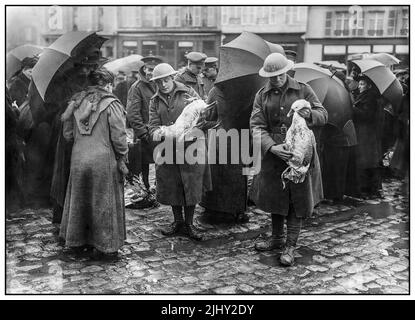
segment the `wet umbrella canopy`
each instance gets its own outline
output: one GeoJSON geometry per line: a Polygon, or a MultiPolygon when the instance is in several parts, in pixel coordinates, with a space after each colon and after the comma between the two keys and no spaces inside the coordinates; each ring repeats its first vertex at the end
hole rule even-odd
{"type": "Polygon", "coordinates": [[[364,60],[356,60],[351,62],[360,68],[360,72],[366,76],[372,81],[379,91],[379,93],[391,103],[395,109],[398,108],[402,99],[403,91],[402,87],[400,83],[392,71],[383,64],[375,60],[366,59],[364,60]]]}
{"type": "Polygon", "coordinates": [[[17,47],[12,50],[7,54],[6,61],[6,79],[8,80],[16,74],[22,67],[21,63],[24,58],[29,57],[33,57],[37,56],[42,53],[44,48],[40,46],[32,45],[24,45],[17,47]]]}
{"type": "Polygon", "coordinates": [[[258,72],[267,56],[272,53],[269,45],[260,37],[252,33],[247,32],[243,32],[240,36],[220,48],[220,62],[219,73],[215,84],[219,86],[223,92],[229,109],[226,113],[226,117],[222,121],[225,129],[232,128],[249,128],[249,118],[252,110],[252,106],[256,93],[265,83],[266,79],[259,76],[258,72]]]}
{"type": "Polygon", "coordinates": [[[145,64],[141,61],[142,57],[143,56],[136,54],[128,56],[122,58],[116,59],[105,64],[104,67],[110,71],[114,73],[121,71],[125,72],[127,74],[131,73],[133,71],[137,71],[145,64]]]}
{"type": "Polygon", "coordinates": [[[265,59],[271,52],[270,48],[266,42],[260,37],[252,33],[244,32],[242,34],[232,41],[220,47],[220,62],[219,73],[217,77],[216,83],[218,83],[248,75],[257,74],[259,70],[262,66],[265,59]]]}
{"type": "Polygon", "coordinates": [[[374,53],[376,54],[371,54],[367,56],[367,59],[379,61],[387,67],[401,63],[400,62],[400,60],[394,56],[390,54],[386,53],[374,53]]]}
{"type": "Polygon", "coordinates": [[[93,32],[74,31],[76,32],[69,32],[61,36],[53,43],[49,47],[45,48],[38,62],[33,70],[32,78],[38,93],[45,102],[49,99],[47,93],[50,84],[55,76],[73,67],[75,62],[84,58],[84,53],[91,48],[99,48],[107,40],[93,32]]]}
{"type": "Polygon", "coordinates": [[[328,123],[332,124],[340,129],[343,129],[345,125],[352,117],[352,104],[351,97],[341,80],[335,76],[328,70],[309,63],[299,63],[294,66],[295,73],[294,78],[299,81],[309,84],[321,102],[328,112],[328,123]]]}

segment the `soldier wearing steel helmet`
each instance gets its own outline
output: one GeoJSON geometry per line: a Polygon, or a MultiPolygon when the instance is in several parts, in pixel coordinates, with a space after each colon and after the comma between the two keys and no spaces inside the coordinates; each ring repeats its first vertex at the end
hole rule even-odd
{"type": "Polygon", "coordinates": [[[294,262],[294,251],[301,228],[303,219],[311,215],[314,207],[322,198],[321,172],[317,153],[314,149],[313,159],[304,182],[296,184],[290,181],[284,189],[281,179],[281,174],[287,167],[286,161],[293,155],[285,149],[284,141],[286,133],[291,124],[292,116],[287,117],[293,102],[299,99],[305,99],[311,104],[312,110],[304,108],[299,111],[299,115],[305,118],[308,126],[313,129],[326,124],[328,115],[326,111],[309,85],[299,82],[286,74],[295,64],[279,53],[272,53],[265,59],[263,67],[259,70],[259,75],[269,79],[265,86],[259,90],[256,95],[250,120],[250,125],[253,135],[260,134],[262,156],[261,171],[254,179],[252,189],[252,197],[257,206],[264,211],[271,213],[272,221],[272,237],[266,241],[257,243],[255,247],[258,251],[263,251],[277,249],[284,249],[279,261],[284,265],[291,266],[294,262]],[[287,219],[287,238],[284,242],[284,219],[287,219]]]}
{"type": "MultiPolygon", "coordinates": [[[[174,221],[170,226],[160,231],[165,235],[170,236],[182,233],[195,240],[201,240],[202,236],[193,224],[193,218],[195,207],[201,200],[204,191],[211,188],[209,171],[206,168],[207,164],[188,164],[185,158],[183,164],[176,163],[176,148],[174,147],[172,151],[173,157],[173,164],[156,164],[156,177],[157,201],[163,204],[171,205],[174,217],[174,221]]],[[[194,98],[201,99],[194,89],[174,80],[174,76],[177,72],[168,63],[161,63],[154,68],[152,80],[157,84],[157,91],[150,101],[150,118],[149,125],[150,135],[154,137],[155,134],[161,126],[168,126],[173,125],[191,99],[194,98]]]]}
{"type": "Polygon", "coordinates": [[[201,75],[207,56],[203,53],[199,52],[191,52],[185,55],[188,62],[187,67],[181,72],[177,74],[175,80],[193,88],[202,99],[206,100],[207,95],[201,75]]]}

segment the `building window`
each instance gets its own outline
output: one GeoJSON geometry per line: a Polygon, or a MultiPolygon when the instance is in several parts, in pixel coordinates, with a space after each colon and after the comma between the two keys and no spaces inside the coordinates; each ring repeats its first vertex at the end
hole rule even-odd
{"type": "Polygon", "coordinates": [[[147,7],[145,6],[142,8],[143,12],[143,22],[142,26],[146,28],[152,28],[154,25],[154,18],[155,20],[154,11],[154,7],[147,7]]]}
{"type": "Polygon", "coordinates": [[[368,36],[382,36],[383,34],[384,13],[384,11],[377,11],[375,12],[369,12],[369,21],[368,32],[368,36]]]}
{"type": "Polygon", "coordinates": [[[256,21],[257,19],[257,24],[268,24],[269,22],[269,8],[267,7],[257,7],[256,13],[257,13],[256,21]]]}
{"type": "Polygon", "coordinates": [[[161,7],[159,6],[155,6],[157,7],[153,7],[153,11],[154,15],[153,22],[154,27],[161,27],[162,22],[161,13],[161,7]]]}
{"type": "Polygon", "coordinates": [[[157,41],[151,41],[153,40],[147,41],[149,40],[144,40],[143,42],[142,40],[142,45],[141,54],[144,56],[152,55],[156,55],[157,53],[157,41]]]}
{"type": "Polygon", "coordinates": [[[172,40],[167,40],[163,41],[160,41],[158,42],[159,46],[159,50],[158,55],[162,56],[162,57],[166,58],[166,59],[168,63],[173,65],[175,61],[174,62],[175,42],[172,40]]]}
{"type": "Polygon", "coordinates": [[[208,7],[207,20],[207,25],[208,27],[212,27],[216,26],[215,8],[210,6],[208,7]]]}
{"type": "Polygon", "coordinates": [[[299,14],[300,12],[299,7],[295,6],[289,6],[285,8],[285,23],[288,24],[295,24],[299,23],[300,19],[299,14]]]}
{"type": "Polygon", "coordinates": [[[409,32],[409,13],[408,9],[403,9],[402,12],[402,27],[399,34],[408,36],[409,32]]]}
{"type": "Polygon", "coordinates": [[[326,12],[326,16],[325,31],[325,36],[331,36],[332,24],[332,19],[333,13],[331,12],[326,12]]]}
{"type": "Polygon", "coordinates": [[[137,26],[137,9],[139,8],[135,8],[135,10],[132,10],[131,7],[121,7],[121,20],[120,18],[121,24],[121,28],[132,28],[137,26]]]}
{"type": "Polygon", "coordinates": [[[270,24],[277,24],[278,19],[277,12],[277,7],[273,6],[271,6],[269,12],[270,10],[270,24]]]}
{"type": "Polygon", "coordinates": [[[103,30],[104,28],[104,8],[102,7],[98,7],[98,16],[97,29],[99,30],[103,30]]]}
{"type": "Polygon", "coordinates": [[[396,10],[390,10],[389,13],[388,20],[387,35],[391,36],[395,34],[396,22],[396,10]]]}
{"type": "Polygon", "coordinates": [[[242,24],[245,25],[254,25],[255,23],[256,7],[250,7],[246,6],[242,8],[242,24]]]}
{"type": "Polygon", "coordinates": [[[180,27],[180,7],[168,7],[167,22],[167,27],[180,27]]]}
{"type": "Polygon", "coordinates": [[[204,41],[202,42],[203,46],[203,52],[208,56],[215,56],[216,54],[216,42],[214,41],[204,41]]]}
{"type": "Polygon", "coordinates": [[[364,34],[364,12],[358,12],[357,15],[356,20],[351,25],[352,32],[352,36],[363,36],[364,34]]]}
{"type": "Polygon", "coordinates": [[[221,9],[222,25],[227,25],[228,23],[228,11],[229,7],[222,7],[221,9]]]}
{"type": "Polygon", "coordinates": [[[195,27],[199,27],[202,26],[202,8],[199,6],[194,6],[192,12],[193,10],[193,21],[192,25],[195,27]]]}
{"type": "Polygon", "coordinates": [[[348,36],[349,34],[349,13],[347,12],[336,12],[335,17],[335,26],[334,35],[337,36],[348,36]]]}
{"type": "Polygon", "coordinates": [[[241,24],[242,8],[240,7],[233,6],[231,7],[223,7],[224,12],[223,19],[225,23],[223,24],[241,24]]]}
{"type": "Polygon", "coordinates": [[[123,41],[122,55],[123,57],[126,56],[139,53],[138,52],[138,45],[137,41],[136,41],[126,40],[128,41],[123,41]]]}

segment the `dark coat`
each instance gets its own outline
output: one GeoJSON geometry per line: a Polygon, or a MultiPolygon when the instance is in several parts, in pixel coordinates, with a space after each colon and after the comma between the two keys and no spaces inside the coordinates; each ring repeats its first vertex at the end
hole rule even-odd
{"type": "Polygon", "coordinates": [[[12,79],[9,87],[9,91],[12,101],[16,101],[17,105],[19,106],[23,103],[26,98],[28,92],[28,88],[30,83],[30,79],[25,76],[21,71],[19,74],[12,79]]]}
{"type": "MultiPolygon", "coordinates": [[[[211,187],[209,171],[206,168],[207,164],[189,164],[184,161],[184,164],[156,164],[156,175],[157,199],[161,204],[184,206],[189,206],[198,204],[202,198],[203,191],[211,187]]],[[[168,126],[174,123],[188,103],[185,99],[187,94],[193,97],[199,97],[193,89],[175,81],[175,87],[173,91],[169,96],[169,103],[165,98],[158,90],[150,101],[150,121],[149,123],[151,136],[161,126],[168,126]]],[[[207,162],[207,151],[205,157],[207,162]]]]}
{"type": "Polygon", "coordinates": [[[146,164],[153,163],[153,151],[149,135],[149,130],[148,126],[149,120],[149,105],[151,97],[155,95],[156,89],[155,85],[147,80],[141,69],[140,75],[140,79],[133,84],[129,90],[127,102],[127,120],[128,126],[134,130],[135,139],[140,139],[141,149],[141,163],[146,164]]]}
{"type": "Polygon", "coordinates": [[[410,128],[409,124],[410,118],[410,105],[409,92],[403,96],[402,101],[398,110],[397,109],[396,132],[397,140],[395,145],[395,149],[391,161],[390,165],[393,169],[397,170],[399,174],[404,175],[408,173],[410,157],[410,128]]]}
{"type": "Polygon", "coordinates": [[[76,101],[78,106],[73,114],[69,113],[69,119],[64,122],[63,135],[67,140],[74,140],[71,159],[70,175],[65,200],[60,235],[64,239],[67,246],[74,247],[89,244],[103,252],[115,252],[122,246],[126,237],[123,180],[117,165],[117,159],[126,157],[128,150],[125,127],[125,111],[119,100],[114,96],[102,90],[94,92],[95,96],[89,100],[90,95],[76,101]],[[85,124],[83,120],[89,103],[96,107],[96,111],[91,112],[85,124]]]}
{"type": "Polygon", "coordinates": [[[272,146],[284,143],[285,136],[278,129],[284,124],[288,129],[291,124],[292,117],[286,117],[294,101],[304,99],[310,102],[312,107],[311,116],[311,121],[307,121],[308,126],[314,129],[327,123],[328,114],[309,85],[299,82],[288,76],[287,84],[281,92],[272,87],[269,81],[256,95],[250,122],[251,130],[260,130],[261,136],[261,152],[262,156],[260,173],[254,179],[252,188],[252,199],[261,210],[287,216],[291,202],[297,217],[307,217],[311,215],[314,207],[323,197],[320,167],[318,155],[315,148],[311,165],[304,182],[296,184],[289,181],[284,190],[280,174],[287,168],[287,163],[269,151],[272,146]]]}
{"type": "MultiPolygon", "coordinates": [[[[243,164],[231,164],[231,147],[228,143],[227,156],[228,164],[219,164],[219,137],[216,140],[216,164],[209,165],[210,169],[212,184],[212,190],[208,191],[204,194],[200,205],[209,210],[227,213],[242,213],[246,211],[247,193],[247,177],[242,174],[243,164]]],[[[215,107],[207,118],[208,121],[215,123],[219,122],[217,129],[222,128],[226,130],[232,128],[224,128],[222,121],[225,115],[229,117],[226,113],[227,107],[224,93],[216,85],[209,93],[207,101],[208,105],[216,101],[215,107]]]]}
{"type": "Polygon", "coordinates": [[[366,90],[358,95],[354,103],[353,112],[353,120],[355,124],[358,145],[357,148],[357,165],[358,169],[362,169],[375,168],[379,166],[379,163],[382,157],[381,148],[381,132],[380,128],[382,125],[383,108],[378,105],[378,96],[373,90],[366,90]]]}
{"type": "Polygon", "coordinates": [[[194,89],[199,96],[200,97],[204,100],[206,100],[207,96],[207,92],[204,87],[204,83],[200,75],[195,75],[187,68],[185,68],[183,72],[178,73],[175,78],[176,81],[184,84],[194,89]]]}
{"type": "Polygon", "coordinates": [[[215,79],[211,79],[206,77],[206,76],[202,74],[201,77],[204,87],[204,91],[207,97],[209,97],[209,94],[214,85],[215,79]]]}

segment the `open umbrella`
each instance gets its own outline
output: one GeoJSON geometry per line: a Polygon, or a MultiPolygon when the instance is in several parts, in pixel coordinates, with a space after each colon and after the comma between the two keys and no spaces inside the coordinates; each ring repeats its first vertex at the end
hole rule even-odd
{"type": "Polygon", "coordinates": [[[359,60],[351,61],[359,68],[361,73],[365,75],[372,81],[379,91],[381,95],[389,101],[395,109],[398,108],[402,99],[403,91],[402,87],[400,83],[392,71],[379,61],[367,59],[359,60]]]}
{"type": "Polygon", "coordinates": [[[48,99],[47,91],[53,79],[58,73],[62,73],[73,67],[76,60],[85,58],[84,54],[88,49],[95,48],[100,48],[101,46],[107,39],[97,35],[95,32],[74,31],[66,33],[60,37],[53,43],[49,47],[45,48],[38,62],[33,70],[32,77],[33,81],[38,92],[45,103],[48,99]]]}
{"type": "Polygon", "coordinates": [[[6,79],[8,80],[16,74],[22,67],[21,63],[24,58],[37,56],[42,53],[44,48],[40,46],[34,45],[24,45],[17,47],[12,50],[7,54],[6,61],[6,79]]]}
{"type": "Polygon", "coordinates": [[[333,125],[342,130],[347,122],[352,118],[352,102],[351,97],[348,91],[345,87],[342,81],[332,74],[329,70],[322,68],[310,63],[299,63],[294,65],[294,69],[295,73],[294,78],[310,85],[320,101],[326,109],[328,113],[328,122],[333,125]]]}
{"type": "Polygon", "coordinates": [[[400,62],[400,60],[394,56],[390,54],[386,53],[374,53],[376,54],[371,54],[367,56],[367,59],[379,61],[387,67],[401,63],[400,62]]]}
{"type": "Polygon", "coordinates": [[[116,59],[105,64],[104,67],[110,71],[114,73],[119,73],[117,72],[122,71],[128,74],[136,70],[138,71],[144,64],[141,60],[143,56],[136,54],[128,56],[122,58],[116,59]]]}
{"type": "MultiPolygon", "coordinates": [[[[232,41],[220,47],[220,64],[218,76],[215,83],[221,89],[225,96],[227,108],[222,122],[225,128],[249,128],[249,120],[252,109],[253,101],[256,93],[265,83],[266,79],[259,76],[258,71],[263,65],[265,58],[272,52],[269,45],[260,37],[252,33],[244,32],[232,41]]],[[[274,50],[277,47],[272,46],[274,50]]]]}
{"type": "Polygon", "coordinates": [[[261,68],[265,59],[271,52],[270,48],[266,42],[261,37],[249,32],[243,32],[242,34],[230,42],[220,47],[220,66],[218,75],[216,81],[218,83],[244,76],[258,74],[259,69],[261,68]]]}
{"type": "Polygon", "coordinates": [[[273,53],[280,53],[284,55],[285,57],[285,52],[282,46],[278,44],[266,41],[267,40],[264,40],[265,42],[268,46],[272,54],[273,53]]]}

